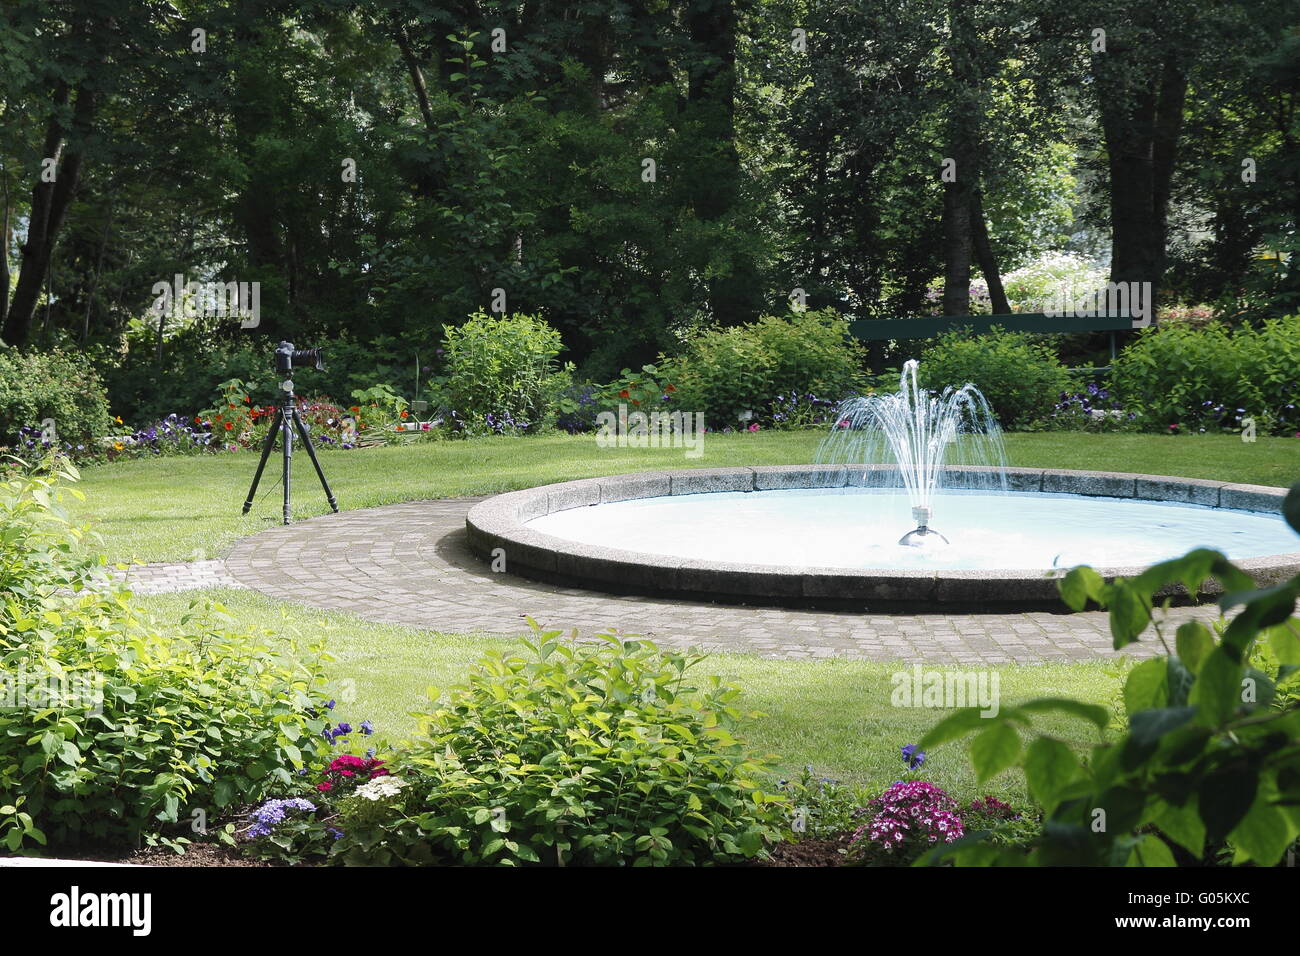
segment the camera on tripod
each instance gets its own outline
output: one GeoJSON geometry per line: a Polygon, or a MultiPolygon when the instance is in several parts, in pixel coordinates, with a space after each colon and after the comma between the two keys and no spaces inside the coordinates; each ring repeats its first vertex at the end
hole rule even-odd
{"type": "Polygon", "coordinates": [[[332,511],[337,513],[339,508],[316,455],[308,429],[301,416],[293,390],[293,381],[287,377],[296,365],[300,367],[313,367],[318,371],[324,371],[323,349],[319,348],[295,349],[293,342],[281,341],[275,351],[274,362],[277,373],[286,377],[280,384],[282,394],[264,444],[261,457],[241,513],[247,514],[253,505],[257,488],[277,437],[281,439],[283,462],[283,522],[287,525],[291,520],[291,462],[295,434],[312,462],[332,511]]]}
{"type": "Polygon", "coordinates": [[[319,371],[325,371],[323,349],[319,347],[306,349],[295,349],[293,343],[281,340],[275,352],[275,367],[278,374],[289,374],[295,366],[310,366],[319,371]]]}

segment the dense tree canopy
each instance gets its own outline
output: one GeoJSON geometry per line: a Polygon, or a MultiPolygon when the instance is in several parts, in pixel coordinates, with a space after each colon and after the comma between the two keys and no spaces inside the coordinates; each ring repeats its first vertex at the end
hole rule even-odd
{"type": "Polygon", "coordinates": [[[420,0],[6,0],[0,20],[0,311],[4,342],[16,347],[79,346],[109,361],[156,338],[155,360],[175,328],[149,310],[160,280],[260,282],[261,324],[200,323],[205,339],[345,338],[395,353],[435,349],[443,328],[481,307],[542,314],[562,333],[569,359],[594,378],[673,349],[689,329],[746,322],[804,292],[808,305],[876,319],[917,313],[940,287],[944,312],[969,311],[971,279],[984,277],[996,312],[1006,308],[999,277],[1048,249],[1099,250],[1114,280],[1152,281],[1163,299],[1212,302],[1231,315],[1294,311],[1300,299],[1300,263],[1294,255],[1261,269],[1260,255],[1293,252],[1300,209],[1300,2],[1296,0],[926,0],[841,4],[811,0],[610,0],[434,3],[420,0]]]}

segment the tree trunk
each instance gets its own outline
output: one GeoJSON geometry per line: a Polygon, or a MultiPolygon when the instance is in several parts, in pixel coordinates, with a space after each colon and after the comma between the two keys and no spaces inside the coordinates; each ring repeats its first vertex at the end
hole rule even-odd
{"type": "Polygon", "coordinates": [[[79,134],[75,147],[65,149],[65,133],[57,118],[57,110],[68,101],[69,93],[67,86],[61,83],[53,97],[55,113],[48,126],[43,157],[55,159],[55,182],[44,182],[39,175],[33,189],[27,236],[22,248],[22,261],[17,285],[4,321],[3,338],[9,344],[21,347],[27,343],[41,290],[46,283],[54,246],[77,186],[84,158],[82,137],[88,131],[95,112],[94,94],[83,86],[77,88],[73,112],[73,130],[79,134]]]}
{"type": "Polygon", "coordinates": [[[1103,131],[1108,155],[1112,233],[1111,282],[1118,283],[1150,283],[1152,317],[1166,266],[1167,219],[1170,191],[1187,92],[1187,75],[1172,59],[1166,59],[1155,83],[1126,90],[1131,65],[1159,52],[1113,43],[1105,61],[1094,60],[1103,131]]]}
{"type": "Polygon", "coordinates": [[[992,313],[996,315],[1004,315],[1012,313],[1002,284],[995,256],[990,243],[980,189],[974,189],[972,197],[971,213],[970,211],[973,249],[989,291],[992,313]]]}
{"type": "Polygon", "coordinates": [[[427,131],[433,133],[436,127],[432,112],[426,81],[421,67],[414,55],[404,25],[398,24],[394,31],[396,42],[411,79],[418,103],[427,131]]]}
{"type": "Polygon", "coordinates": [[[944,316],[969,315],[969,295],[972,259],[971,196],[959,162],[956,182],[945,183],[943,221],[944,285],[942,305],[944,316]]]}
{"type": "Polygon", "coordinates": [[[0,174],[0,184],[3,188],[3,215],[0,219],[0,329],[3,329],[8,307],[11,274],[8,259],[11,238],[10,201],[7,176],[0,174]]]}

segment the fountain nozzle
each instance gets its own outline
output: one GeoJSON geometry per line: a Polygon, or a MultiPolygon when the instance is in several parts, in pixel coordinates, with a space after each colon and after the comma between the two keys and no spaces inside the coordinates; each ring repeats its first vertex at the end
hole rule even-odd
{"type": "Polygon", "coordinates": [[[932,514],[931,508],[923,506],[914,506],[912,510],[913,517],[917,524],[917,528],[903,536],[898,543],[903,546],[932,549],[942,547],[949,544],[948,540],[941,534],[929,528],[928,524],[932,514]]]}

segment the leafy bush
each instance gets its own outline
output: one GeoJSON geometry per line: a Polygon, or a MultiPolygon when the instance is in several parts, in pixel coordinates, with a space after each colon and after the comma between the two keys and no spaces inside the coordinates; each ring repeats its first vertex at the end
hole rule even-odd
{"type": "Polygon", "coordinates": [[[765,316],[750,325],[701,333],[688,340],[685,352],[659,365],[660,375],[675,384],[674,404],[685,411],[703,412],[711,430],[736,426],[743,412],[751,412],[757,421],[788,396],[810,394],[834,403],[862,386],[865,349],[848,335],[847,322],[831,310],[795,313],[783,317],[765,316]]]}
{"type": "Polygon", "coordinates": [[[60,351],[20,353],[13,349],[0,347],[0,444],[17,445],[21,428],[38,428],[45,419],[53,419],[55,435],[52,445],[75,458],[91,457],[99,452],[99,439],[108,434],[111,422],[105,390],[91,364],[81,355],[60,351]]]}
{"type": "Polygon", "coordinates": [[[652,643],[602,635],[595,644],[560,640],[560,632],[542,632],[534,623],[534,637],[519,654],[489,653],[436,710],[422,717],[422,739],[394,760],[391,771],[407,784],[386,805],[389,811],[346,825],[335,850],[347,864],[446,863],[645,865],[718,863],[751,858],[778,836],[789,811],[783,799],[765,792],[754,779],[764,768],[733,735],[738,691],[712,678],[698,687],[688,673],[701,656],[658,650],[652,643]]]}
{"type": "Polygon", "coordinates": [[[563,347],[559,332],[537,317],[521,314],[496,319],[480,311],[470,316],[463,325],[445,329],[447,376],[442,396],[466,431],[502,431],[536,432],[554,425],[557,399],[572,381],[568,370],[557,367],[556,358],[563,347]]]}
{"type": "MultiPolygon", "coordinates": [[[[1090,567],[1073,568],[1059,583],[1062,599],[1076,612],[1092,602],[1108,609],[1115,650],[1122,650],[1152,628],[1167,654],[1138,663],[1129,673],[1123,692],[1128,727],[1118,740],[1099,742],[1083,761],[1059,738],[1037,734],[1023,747],[1021,733],[1037,714],[1055,711],[1080,717],[1105,730],[1111,717],[1105,708],[1068,699],[1041,699],[1002,709],[995,718],[981,718],[976,708],[962,709],[940,723],[921,742],[929,747],[972,734],[970,760],[981,782],[1014,765],[1023,768],[1030,792],[1045,814],[1044,831],[1030,854],[976,840],[935,855],[965,865],[1004,863],[1039,865],[1199,865],[1212,861],[1275,866],[1300,835],[1300,715],[1293,698],[1279,700],[1275,690],[1300,669],[1300,622],[1294,615],[1300,595],[1300,575],[1272,588],[1257,589],[1251,578],[1213,550],[1196,550],[1180,558],[1154,565],[1135,577],[1107,582],[1090,567]],[[1167,588],[1180,583],[1194,594],[1211,580],[1222,590],[1221,610],[1235,613],[1212,630],[1198,620],[1187,621],[1168,635],[1160,609],[1167,588]],[[1266,673],[1252,665],[1267,659],[1276,665],[1266,673]]],[[[1289,524],[1300,533],[1300,486],[1294,486],[1282,507],[1289,524]]]]}
{"type": "Polygon", "coordinates": [[[829,839],[854,829],[856,825],[856,816],[866,799],[865,794],[859,789],[829,778],[815,776],[811,767],[805,767],[796,779],[780,781],[779,788],[788,798],[792,808],[791,827],[793,839],[829,839]]]}
{"type": "Polygon", "coordinates": [[[959,331],[945,334],[923,353],[918,371],[919,382],[925,388],[936,389],[973,383],[983,394],[1005,429],[1022,429],[1051,414],[1062,395],[1073,391],[1071,375],[1049,346],[1034,342],[1024,334],[998,331],[977,337],[959,331]]]}
{"type": "MultiPolygon", "coordinates": [[[[275,343],[261,336],[233,340],[201,323],[180,330],[165,341],[161,361],[157,356],[156,327],[137,326],[128,331],[119,347],[97,350],[94,359],[107,388],[112,408],[129,423],[135,424],[159,419],[173,413],[189,418],[212,403],[212,393],[232,378],[244,382],[252,403],[274,403],[280,394],[271,356],[275,343]]],[[[427,366],[436,357],[435,341],[381,336],[364,341],[346,337],[314,338],[303,345],[321,346],[325,355],[326,370],[305,369],[294,377],[301,394],[328,395],[340,399],[359,389],[369,388],[379,383],[397,383],[401,389],[424,389],[433,370],[427,366]]]]}
{"type": "Polygon", "coordinates": [[[1122,403],[1144,408],[1152,425],[1160,430],[1178,424],[1181,430],[1241,430],[1244,418],[1254,418],[1258,432],[1290,435],[1300,431],[1300,392],[1297,388],[1297,371],[1300,367],[1300,315],[1267,320],[1260,327],[1244,326],[1231,330],[1218,322],[1197,326],[1181,323],[1162,324],[1144,331],[1114,360],[1110,380],[1111,388],[1122,403]]]}
{"type": "Polygon", "coordinates": [[[76,472],[67,469],[51,477],[17,476],[0,486],[0,589],[6,596],[0,615],[0,787],[7,805],[18,799],[31,821],[4,834],[9,851],[29,850],[33,842],[59,848],[87,842],[117,846],[137,846],[142,836],[199,808],[208,814],[264,798],[269,789],[293,783],[295,770],[312,765],[329,747],[320,734],[327,724],[313,710],[311,694],[322,681],[320,647],[301,659],[293,642],[274,650],[263,635],[233,632],[219,605],[202,606],[183,619],[183,633],[165,634],[132,607],[128,596],[103,577],[99,560],[83,551],[84,532],[70,524],[61,507],[59,481],[74,480],[76,472]]]}

